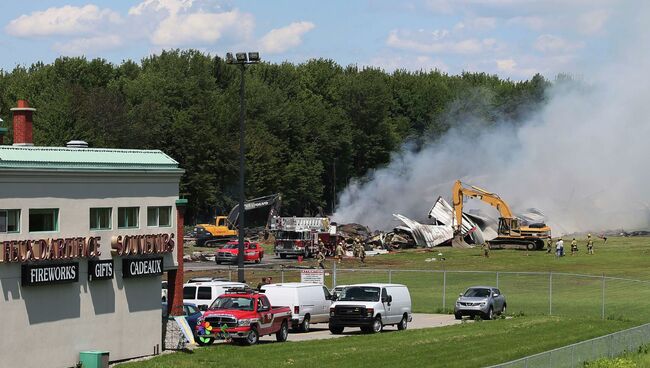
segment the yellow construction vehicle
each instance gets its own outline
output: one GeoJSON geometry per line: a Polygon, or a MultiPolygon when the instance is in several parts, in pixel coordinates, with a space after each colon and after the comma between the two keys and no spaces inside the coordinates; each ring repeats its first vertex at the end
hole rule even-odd
{"type": "MultiPolygon", "coordinates": [[[[202,224],[197,224],[194,230],[197,246],[215,246],[222,245],[232,240],[236,240],[239,234],[238,229],[239,209],[237,204],[231,210],[228,216],[216,216],[214,223],[202,224]]],[[[247,200],[244,205],[244,209],[246,213],[246,225],[245,234],[250,231],[267,229],[270,224],[272,217],[277,216],[279,212],[281,203],[281,196],[280,193],[247,200]]]]}
{"type": "Polygon", "coordinates": [[[520,220],[514,216],[507,203],[496,194],[474,186],[467,188],[463,187],[461,181],[457,180],[454,185],[452,192],[453,207],[454,213],[454,231],[457,237],[460,233],[463,215],[463,199],[466,197],[478,199],[496,208],[500,214],[497,233],[497,237],[487,242],[491,249],[498,249],[502,248],[515,249],[539,250],[544,249],[545,240],[551,236],[551,228],[543,224],[533,224],[530,226],[520,226],[520,220]]]}

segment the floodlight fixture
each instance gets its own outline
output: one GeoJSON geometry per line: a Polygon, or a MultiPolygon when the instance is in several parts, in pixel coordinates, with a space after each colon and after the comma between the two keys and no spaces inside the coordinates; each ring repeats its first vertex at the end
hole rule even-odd
{"type": "Polygon", "coordinates": [[[238,63],[246,63],[247,61],[247,54],[244,52],[240,52],[236,53],[236,58],[238,63]]]}
{"type": "Polygon", "coordinates": [[[249,52],[248,54],[248,58],[249,62],[254,63],[260,62],[260,57],[259,52],[249,52]]]}
{"type": "Polygon", "coordinates": [[[226,55],[226,63],[229,64],[233,64],[235,60],[232,53],[230,52],[229,51],[226,55]]]}

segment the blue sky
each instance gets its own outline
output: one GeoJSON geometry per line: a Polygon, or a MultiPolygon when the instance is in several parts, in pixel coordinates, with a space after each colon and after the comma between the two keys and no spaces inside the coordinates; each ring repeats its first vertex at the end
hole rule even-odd
{"type": "Polygon", "coordinates": [[[114,1],[41,0],[16,2],[2,1],[0,5],[0,68],[5,70],[39,61],[50,62],[60,55],[72,56],[101,57],[117,64],[126,59],[137,60],[168,48],[194,48],[222,56],[228,51],[260,51],[264,60],[274,62],[302,62],[312,58],[330,58],[341,64],[371,65],[390,71],[397,69],[424,70],[435,68],[454,74],[464,71],[483,71],[514,79],[526,79],[538,72],[551,78],[558,73],[584,74],[593,64],[601,64],[616,54],[617,41],[625,35],[625,16],[634,10],[634,1],[618,2],[611,0],[403,0],[356,0],[300,1],[278,0],[227,1],[213,0],[126,0],[114,1]]]}

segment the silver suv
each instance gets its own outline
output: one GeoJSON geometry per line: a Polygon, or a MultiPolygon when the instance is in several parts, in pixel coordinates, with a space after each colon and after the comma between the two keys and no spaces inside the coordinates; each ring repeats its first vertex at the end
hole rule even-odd
{"type": "Polygon", "coordinates": [[[485,319],[493,319],[495,314],[505,314],[507,305],[505,296],[497,288],[488,286],[475,286],[469,288],[463,293],[460,294],[455,304],[454,313],[456,319],[460,319],[465,315],[473,317],[478,315],[485,319]]]}

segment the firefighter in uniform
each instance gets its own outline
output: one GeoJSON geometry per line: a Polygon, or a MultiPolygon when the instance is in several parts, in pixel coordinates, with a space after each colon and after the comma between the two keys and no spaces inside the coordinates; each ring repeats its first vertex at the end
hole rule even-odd
{"type": "Polygon", "coordinates": [[[324,252],[324,248],[320,248],[316,257],[317,263],[318,263],[318,267],[322,269],[325,269],[324,265],[325,257],[324,252]]]}
{"type": "Polygon", "coordinates": [[[592,240],[591,234],[588,234],[587,242],[588,254],[593,255],[594,253],[593,247],[594,245],[593,238],[592,240]]]}
{"type": "Polygon", "coordinates": [[[359,257],[358,249],[359,243],[358,239],[355,238],[353,242],[352,251],[353,249],[353,257],[357,258],[358,257],[359,257]]]}
{"type": "Polygon", "coordinates": [[[552,238],[549,236],[547,240],[547,254],[550,254],[552,251],[553,245],[552,238]]]}
{"type": "Polygon", "coordinates": [[[344,254],[344,250],[343,248],[342,241],[338,243],[336,247],[336,254],[337,262],[340,263],[344,254]]]}
{"type": "Polygon", "coordinates": [[[572,256],[576,254],[578,252],[578,248],[576,239],[574,237],[571,243],[571,254],[572,256]]]}
{"type": "Polygon", "coordinates": [[[357,246],[357,253],[360,259],[361,263],[365,263],[365,256],[366,258],[365,248],[363,244],[359,242],[357,246]]]}

